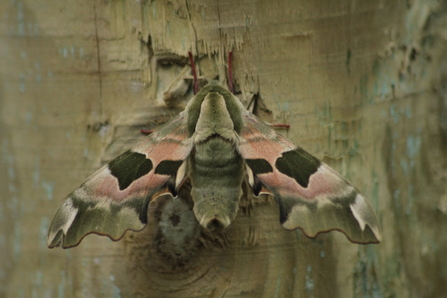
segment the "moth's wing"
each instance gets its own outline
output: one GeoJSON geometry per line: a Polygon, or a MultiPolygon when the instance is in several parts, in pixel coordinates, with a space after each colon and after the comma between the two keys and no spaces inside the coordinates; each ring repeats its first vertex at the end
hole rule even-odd
{"type": "Polygon", "coordinates": [[[147,222],[147,208],[151,199],[161,194],[174,190],[177,183],[184,178],[184,164],[191,151],[192,143],[187,131],[185,114],[181,113],[170,122],[147,137],[134,148],[124,153],[99,170],[91,176],[78,188],[73,191],[58,210],[50,226],[47,243],[50,248],[60,246],[66,248],[78,245],[84,236],[90,233],[94,233],[107,236],[114,240],[120,239],[127,230],[139,231],[143,229],[147,222]]]}
{"type": "Polygon", "coordinates": [[[342,231],[352,242],[361,243],[377,243],[381,241],[380,228],[375,213],[363,195],[358,192],[352,185],[331,168],[279,134],[251,113],[246,110],[243,114],[244,125],[242,129],[239,150],[248,167],[249,181],[253,188],[255,194],[264,193],[271,193],[278,202],[280,209],[280,221],[285,229],[292,230],[299,228],[309,237],[314,237],[319,233],[334,230],[342,231]]]}

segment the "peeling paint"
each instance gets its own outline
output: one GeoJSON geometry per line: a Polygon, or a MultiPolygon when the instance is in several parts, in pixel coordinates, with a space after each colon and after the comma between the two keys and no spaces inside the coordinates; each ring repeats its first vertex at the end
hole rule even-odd
{"type": "Polygon", "coordinates": [[[27,127],[31,126],[31,124],[33,119],[33,115],[32,111],[27,111],[27,113],[25,115],[25,120],[26,126],[29,126],[27,127]]]}
{"type": "Polygon", "coordinates": [[[394,123],[397,124],[399,121],[400,117],[399,113],[396,109],[396,105],[394,102],[390,107],[390,115],[394,123]]]}
{"type": "Polygon", "coordinates": [[[35,279],[35,285],[39,287],[43,286],[42,285],[43,278],[43,274],[41,270],[39,268],[36,272],[35,279]]]}
{"type": "Polygon", "coordinates": [[[64,47],[60,49],[59,52],[64,58],[67,58],[68,56],[68,49],[65,47],[64,47]]]}
{"type": "Polygon", "coordinates": [[[309,265],[306,270],[306,275],[305,288],[306,292],[311,293],[314,291],[314,281],[312,277],[312,267],[309,265]]]}
{"type": "Polygon", "coordinates": [[[406,175],[409,174],[409,167],[408,163],[406,159],[400,159],[400,165],[405,175],[406,173],[406,175]]]}
{"type": "Polygon", "coordinates": [[[406,150],[407,155],[409,158],[413,158],[419,153],[420,149],[421,142],[421,138],[418,136],[409,135],[407,138],[406,143],[407,147],[406,150]]]}
{"type": "Polygon", "coordinates": [[[114,284],[115,278],[112,274],[110,277],[110,281],[112,282],[112,295],[111,297],[117,298],[121,298],[121,291],[119,287],[114,284]]]}
{"type": "Polygon", "coordinates": [[[52,200],[53,198],[54,186],[54,182],[46,181],[42,180],[41,185],[43,189],[46,193],[46,196],[48,200],[52,200]]]}
{"type": "Polygon", "coordinates": [[[58,296],[59,298],[63,298],[65,296],[64,293],[65,293],[66,281],[65,271],[61,270],[59,276],[60,276],[60,280],[58,286],[58,296]]]}
{"type": "Polygon", "coordinates": [[[41,218],[41,222],[40,223],[38,232],[39,238],[39,248],[43,250],[43,249],[47,249],[47,241],[46,241],[49,225],[50,221],[48,217],[45,216],[41,218]]]}
{"type": "Polygon", "coordinates": [[[17,10],[17,32],[19,36],[24,36],[25,34],[25,22],[24,18],[23,5],[21,2],[17,2],[16,6],[17,10]]]}
{"type": "Polygon", "coordinates": [[[280,288],[281,284],[281,275],[282,274],[278,275],[276,282],[275,295],[274,297],[280,297],[279,295],[281,287],[280,288]]]}

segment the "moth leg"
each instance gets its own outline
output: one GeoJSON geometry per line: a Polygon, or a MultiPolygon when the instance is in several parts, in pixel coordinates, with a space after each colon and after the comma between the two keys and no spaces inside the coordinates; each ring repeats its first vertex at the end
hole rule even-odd
{"type": "MultiPolygon", "coordinates": [[[[263,102],[259,94],[252,93],[249,99],[249,103],[246,107],[247,110],[256,115],[259,117],[265,118],[269,118],[273,120],[273,115],[272,111],[269,110],[263,102]]],[[[265,122],[266,124],[275,129],[289,129],[290,125],[285,123],[281,123],[265,122]]]]}
{"type": "Polygon", "coordinates": [[[194,94],[197,94],[199,90],[198,86],[198,82],[196,69],[193,57],[191,52],[188,52],[189,57],[192,71],[193,77],[193,86],[194,94]]]}
{"type": "Polygon", "coordinates": [[[233,75],[232,66],[232,52],[231,50],[228,54],[228,85],[229,91],[233,94],[235,94],[234,87],[233,75]]]}
{"type": "Polygon", "coordinates": [[[281,123],[266,123],[273,128],[278,129],[289,129],[290,127],[290,125],[289,124],[281,123]]]}
{"type": "Polygon", "coordinates": [[[148,135],[154,132],[154,130],[142,129],[140,129],[140,132],[145,135],[148,135]]]}

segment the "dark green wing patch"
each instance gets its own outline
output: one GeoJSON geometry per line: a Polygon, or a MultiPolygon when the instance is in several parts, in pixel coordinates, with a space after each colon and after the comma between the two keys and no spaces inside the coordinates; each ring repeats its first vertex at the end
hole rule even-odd
{"type": "Polygon", "coordinates": [[[302,149],[300,148],[294,150],[283,153],[281,157],[277,159],[276,164],[276,168],[282,173],[296,180],[301,186],[305,188],[308,186],[310,177],[313,174],[317,171],[321,164],[319,160],[302,149]]]}
{"type": "Polygon", "coordinates": [[[130,186],[131,183],[138,179],[147,174],[152,170],[153,166],[151,160],[146,158],[146,155],[136,152],[129,150],[124,153],[109,163],[108,167],[112,175],[117,178],[120,190],[123,190],[130,186]]]}
{"type": "Polygon", "coordinates": [[[267,160],[263,159],[245,159],[245,161],[246,163],[253,172],[254,175],[269,173],[273,172],[273,168],[272,167],[267,160]]]}
{"type": "Polygon", "coordinates": [[[160,162],[155,169],[155,174],[165,175],[169,175],[171,176],[176,174],[179,167],[182,165],[183,161],[181,160],[164,160],[160,162]]]}

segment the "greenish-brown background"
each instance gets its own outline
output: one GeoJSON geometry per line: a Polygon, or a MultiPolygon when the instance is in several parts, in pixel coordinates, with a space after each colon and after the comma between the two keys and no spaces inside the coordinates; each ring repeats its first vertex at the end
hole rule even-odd
{"type": "MultiPolygon", "coordinates": [[[[447,90],[445,74],[447,57],[447,2],[441,1],[408,0],[350,1],[207,1],[86,1],[13,0],[0,2],[0,297],[443,297],[447,296],[447,182],[447,90]],[[153,224],[141,233],[127,233],[123,240],[115,243],[103,237],[90,236],[72,250],[46,249],[46,234],[54,212],[68,193],[108,159],[138,138],[140,124],[145,121],[154,124],[165,121],[181,109],[168,109],[162,101],[163,93],[184,68],[188,50],[194,53],[203,76],[223,78],[226,52],[233,51],[235,81],[244,96],[258,95],[268,111],[260,116],[267,121],[291,124],[286,136],[342,173],[368,197],[382,224],[383,240],[382,244],[363,246],[351,243],[340,233],[334,232],[309,240],[300,232],[287,232],[279,226],[277,205],[272,198],[258,201],[250,213],[241,212],[223,240],[202,234],[192,241],[175,245],[175,240],[163,236],[158,224],[164,222],[161,214],[151,211],[153,224]]],[[[181,223],[194,225],[186,206],[173,206],[186,214],[181,223]]],[[[158,210],[169,212],[172,205],[161,203],[158,210]]]]}

